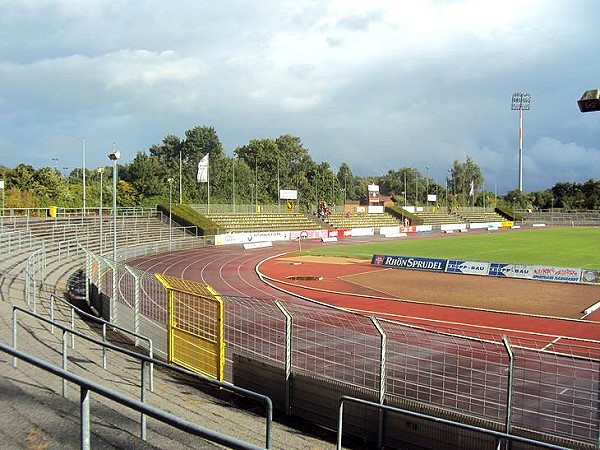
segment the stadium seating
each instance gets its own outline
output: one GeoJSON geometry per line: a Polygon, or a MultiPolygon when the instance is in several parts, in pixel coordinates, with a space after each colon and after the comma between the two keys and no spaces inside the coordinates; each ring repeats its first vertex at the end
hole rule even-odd
{"type": "Polygon", "coordinates": [[[453,214],[449,214],[440,210],[438,211],[425,211],[417,213],[418,217],[422,218],[424,225],[430,225],[437,226],[447,224],[453,224],[463,222],[457,215],[453,214]]]}
{"type": "Polygon", "coordinates": [[[245,232],[278,231],[303,230],[324,228],[324,225],[312,220],[307,216],[299,213],[240,213],[236,214],[230,213],[205,214],[221,228],[222,232],[245,232]]]}
{"type": "Polygon", "coordinates": [[[382,227],[399,226],[400,222],[388,213],[379,214],[354,213],[348,216],[341,214],[331,214],[322,220],[331,227],[338,228],[361,228],[382,227]]]}
{"type": "Polygon", "coordinates": [[[493,211],[468,211],[457,213],[461,218],[463,222],[470,223],[502,222],[502,221],[507,220],[499,214],[493,211]]]}

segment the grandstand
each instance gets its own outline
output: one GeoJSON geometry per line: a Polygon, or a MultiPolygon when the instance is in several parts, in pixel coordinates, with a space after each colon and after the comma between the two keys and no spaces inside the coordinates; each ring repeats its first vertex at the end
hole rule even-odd
{"type": "Polygon", "coordinates": [[[524,222],[530,224],[537,223],[541,223],[549,225],[566,226],[600,226],[600,211],[596,210],[584,211],[572,211],[559,208],[545,210],[520,210],[516,212],[522,216],[524,222]]]}
{"type": "Polygon", "coordinates": [[[415,214],[422,219],[424,225],[428,225],[439,226],[448,224],[465,223],[478,223],[501,222],[507,219],[494,211],[489,211],[482,208],[463,208],[465,209],[454,210],[451,212],[446,212],[438,210],[421,211],[415,214]]]}
{"type": "Polygon", "coordinates": [[[330,214],[321,220],[330,227],[337,228],[363,228],[400,226],[400,224],[398,220],[391,215],[386,213],[373,214],[361,213],[353,213],[349,215],[341,214],[330,214]]]}
{"type": "Polygon", "coordinates": [[[310,230],[323,228],[322,224],[312,220],[307,216],[303,214],[291,212],[277,213],[205,213],[206,217],[215,222],[224,233],[235,232],[254,232],[277,231],[304,230],[310,230]]]}
{"type": "Polygon", "coordinates": [[[507,219],[494,211],[490,211],[480,210],[470,209],[472,210],[460,211],[455,214],[460,217],[462,222],[469,223],[481,223],[498,222],[502,222],[507,219]]]}
{"type": "MultiPolygon", "coordinates": [[[[37,238],[43,242],[56,244],[60,247],[83,245],[87,250],[99,251],[101,247],[103,253],[112,251],[114,222],[111,216],[86,216],[70,214],[61,217],[51,218],[46,218],[23,216],[11,216],[3,218],[2,232],[19,231],[27,235],[32,239],[37,238]]],[[[147,242],[163,241],[168,239],[175,240],[190,238],[197,233],[194,227],[183,228],[174,222],[169,223],[169,218],[156,213],[156,210],[149,210],[140,214],[118,216],[116,223],[116,242],[119,247],[134,245],[147,242]]]]}
{"type": "Polygon", "coordinates": [[[423,225],[427,225],[438,226],[446,224],[451,224],[460,223],[461,219],[455,215],[440,211],[424,211],[416,213],[417,216],[423,220],[423,225]]]}

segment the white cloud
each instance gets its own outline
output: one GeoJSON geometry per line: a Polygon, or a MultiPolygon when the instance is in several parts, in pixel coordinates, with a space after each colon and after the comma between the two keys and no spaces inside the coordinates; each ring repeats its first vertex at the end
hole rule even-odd
{"type": "Polygon", "coordinates": [[[429,164],[431,176],[441,181],[454,160],[472,156],[491,183],[496,182],[502,191],[516,186],[516,115],[508,106],[512,91],[531,90],[533,97],[532,109],[526,116],[525,187],[532,190],[548,187],[567,176],[577,179],[593,177],[592,167],[598,167],[598,121],[581,115],[574,107],[574,98],[595,85],[600,68],[598,58],[590,58],[589,44],[600,40],[593,1],[538,0],[491,2],[472,0],[389,1],[319,0],[268,2],[243,1],[212,3],[177,0],[171,2],[75,1],[0,2],[0,127],[3,131],[0,163],[10,166],[22,161],[38,165],[48,164],[44,151],[50,141],[67,161],[84,135],[91,153],[103,154],[115,139],[130,157],[171,133],[182,135],[186,128],[203,124],[214,125],[228,147],[245,144],[250,138],[292,133],[301,136],[316,161],[328,160],[333,167],[345,160],[360,175],[377,175],[406,165],[422,169],[429,164]]]}

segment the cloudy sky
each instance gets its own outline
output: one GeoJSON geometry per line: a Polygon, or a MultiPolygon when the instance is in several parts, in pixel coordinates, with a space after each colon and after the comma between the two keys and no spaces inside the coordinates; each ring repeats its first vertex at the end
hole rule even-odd
{"type": "Polygon", "coordinates": [[[214,125],[229,155],[253,138],[275,137],[289,133],[300,137],[316,162],[328,161],[335,170],[346,161],[356,175],[380,175],[410,165],[444,185],[444,176],[455,160],[463,161],[469,156],[482,168],[486,188],[502,193],[518,187],[518,112],[510,109],[513,92],[531,92],[531,110],[524,112],[523,191],[546,189],[559,181],[580,182],[600,178],[600,112],[580,114],[576,102],[585,90],[600,87],[600,32],[597,0],[410,0],[296,0],[292,1],[108,0],[0,0],[0,164],[13,168],[20,163],[71,169],[82,164],[84,138],[87,168],[109,164],[106,156],[115,142],[126,163],[170,133],[183,137],[186,130],[198,125],[214,125]]]}

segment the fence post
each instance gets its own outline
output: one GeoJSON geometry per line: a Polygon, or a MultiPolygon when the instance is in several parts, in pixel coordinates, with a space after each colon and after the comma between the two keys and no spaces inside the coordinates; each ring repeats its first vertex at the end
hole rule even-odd
{"type": "Polygon", "coordinates": [[[502,340],[507,352],[509,360],[507,389],[506,410],[506,421],[505,432],[510,435],[511,429],[512,412],[513,394],[514,366],[514,355],[510,344],[507,336],[503,334],[502,340]]]}
{"type": "MultiPolygon", "coordinates": [[[[386,367],[387,361],[387,336],[380,323],[376,317],[371,316],[370,319],[380,335],[381,340],[380,357],[379,378],[380,376],[379,393],[379,404],[383,405],[385,401],[386,389],[386,375],[387,371],[386,367]]],[[[380,408],[379,410],[378,429],[378,448],[382,448],[384,435],[384,427],[386,415],[384,409],[380,408]]]]}
{"type": "Polygon", "coordinates": [[[80,388],[80,414],[81,438],[81,450],[89,450],[91,445],[90,440],[90,397],[89,390],[82,385],[80,388]]]}
{"type": "MultiPolygon", "coordinates": [[[[133,269],[126,265],[123,265],[124,269],[133,277],[134,281],[133,318],[133,331],[136,335],[139,334],[140,312],[140,290],[141,290],[139,277],[133,270],[133,269]]],[[[134,339],[134,345],[138,347],[139,341],[137,336],[134,339]]]]}
{"type": "Polygon", "coordinates": [[[284,315],[286,320],[285,341],[285,415],[291,415],[291,409],[290,398],[291,396],[291,364],[292,342],[292,322],[293,320],[291,315],[280,300],[275,300],[276,305],[284,315]]]}
{"type": "Polygon", "coordinates": [[[106,262],[111,267],[112,277],[112,291],[111,295],[110,304],[109,321],[112,323],[117,324],[117,310],[116,312],[117,304],[118,287],[117,278],[117,262],[115,261],[106,262]]]}
{"type": "MultiPolygon", "coordinates": [[[[12,320],[13,324],[13,337],[12,335],[13,343],[13,347],[16,351],[17,349],[17,310],[13,308],[13,316],[12,320]]],[[[17,357],[13,355],[13,368],[17,368],[17,357]]]]}
{"type": "MultiPolygon", "coordinates": [[[[67,362],[68,358],[67,353],[68,353],[67,334],[67,330],[63,328],[62,339],[62,369],[67,371],[67,362]]],[[[62,378],[62,396],[66,398],[67,388],[67,382],[66,378],[62,378]]]]}
{"type": "MultiPolygon", "coordinates": [[[[145,375],[146,367],[146,362],[142,357],[141,362],[141,396],[140,400],[142,403],[146,403],[146,373],[145,375]]],[[[145,414],[141,412],[140,429],[140,436],[143,441],[146,441],[146,425],[147,419],[145,414]]]]}

